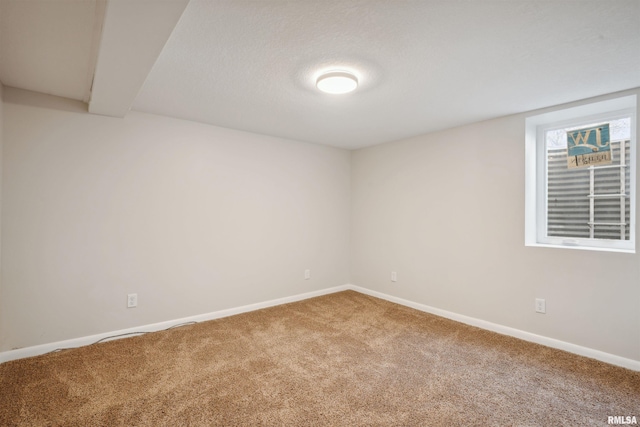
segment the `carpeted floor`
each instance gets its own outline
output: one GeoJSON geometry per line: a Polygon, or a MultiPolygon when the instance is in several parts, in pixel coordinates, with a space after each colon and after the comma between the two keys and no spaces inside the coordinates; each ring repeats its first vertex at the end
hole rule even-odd
{"type": "Polygon", "coordinates": [[[7,363],[0,365],[0,426],[460,426],[607,426],[609,416],[636,416],[640,423],[640,373],[482,330],[354,292],[347,291],[241,315],[7,363]]]}

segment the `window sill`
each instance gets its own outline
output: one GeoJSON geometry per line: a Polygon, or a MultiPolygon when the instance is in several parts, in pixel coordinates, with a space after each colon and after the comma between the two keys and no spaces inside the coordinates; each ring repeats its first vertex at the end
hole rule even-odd
{"type": "Polygon", "coordinates": [[[530,247],[535,247],[552,248],[563,249],[584,250],[589,251],[608,252],[612,252],[634,254],[636,253],[635,249],[617,248],[594,247],[575,245],[547,244],[549,243],[525,243],[525,246],[530,247]]]}

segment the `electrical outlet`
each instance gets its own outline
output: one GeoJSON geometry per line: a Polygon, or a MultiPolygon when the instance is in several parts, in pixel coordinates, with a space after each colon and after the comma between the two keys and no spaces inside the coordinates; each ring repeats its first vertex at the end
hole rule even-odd
{"type": "Polygon", "coordinates": [[[392,282],[396,282],[397,280],[397,272],[393,271],[391,273],[391,280],[392,282]]]}
{"type": "Polygon", "coordinates": [[[133,293],[135,294],[128,294],[127,297],[127,306],[128,308],[132,308],[137,307],[137,303],[138,299],[137,294],[133,293]]]}
{"type": "Polygon", "coordinates": [[[545,299],[537,298],[535,300],[535,312],[545,314],[546,312],[546,303],[545,299]]]}
{"type": "Polygon", "coordinates": [[[308,269],[307,268],[304,272],[304,278],[305,280],[309,280],[311,277],[310,270],[308,269]]]}

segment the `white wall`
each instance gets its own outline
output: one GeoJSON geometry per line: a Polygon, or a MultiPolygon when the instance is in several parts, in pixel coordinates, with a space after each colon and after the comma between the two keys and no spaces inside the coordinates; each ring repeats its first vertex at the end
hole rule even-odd
{"type": "MultiPolygon", "coordinates": [[[[2,232],[1,223],[2,201],[2,179],[3,171],[2,167],[3,159],[3,139],[4,135],[3,122],[4,122],[3,118],[4,114],[3,108],[4,86],[0,81],[0,243],[1,241],[2,232]]],[[[2,338],[4,329],[3,317],[1,313],[3,305],[3,295],[2,276],[1,272],[2,268],[2,262],[1,243],[0,245],[0,343],[2,342],[2,338]]],[[[0,345],[0,352],[2,348],[0,345]]]]}
{"type": "Polygon", "coordinates": [[[132,112],[124,120],[87,114],[85,104],[6,87],[2,197],[2,272],[3,298],[0,304],[0,350],[8,350],[205,313],[341,285],[349,282],[350,156],[349,151],[229,130],[198,123],[132,112]],[[126,309],[126,294],[138,293],[139,307],[126,309]],[[303,271],[311,268],[312,280],[304,280],[303,271]]]}
{"type": "Polygon", "coordinates": [[[640,361],[640,255],[524,246],[524,134],[526,113],[452,129],[397,142],[359,150],[352,153],[352,209],[351,280],[353,284],[426,305],[640,361]],[[534,313],[535,297],[546,298],[547,315],[534,313]],[[399,274],[395,284],[389,280],[392,269],[399,274]]]}

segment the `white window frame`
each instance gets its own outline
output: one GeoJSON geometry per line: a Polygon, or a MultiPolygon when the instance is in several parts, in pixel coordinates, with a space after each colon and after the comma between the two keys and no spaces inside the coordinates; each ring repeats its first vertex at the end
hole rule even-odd
{"type": "Polygon", "coordinates": [[[622,97],[549,112],[526,118],[525,125],[525,246],[535,246],[635,253],[635,223],[636,169],[636,137],[637,99],[636,95],[622,97]],[[619,240],[557,237],[547,236],[547,158],[545,132],[551,130],[599,122],[631,116],[630,149],[630,213],[629,240],[619,240]]]}

